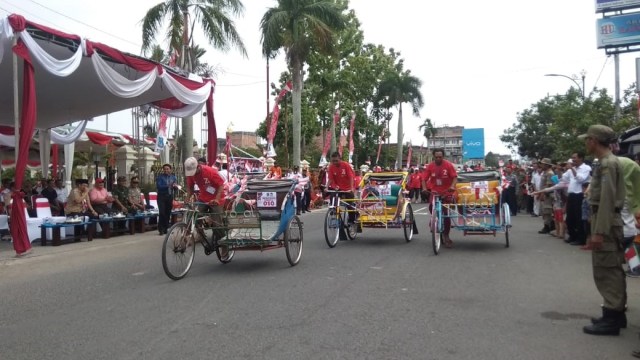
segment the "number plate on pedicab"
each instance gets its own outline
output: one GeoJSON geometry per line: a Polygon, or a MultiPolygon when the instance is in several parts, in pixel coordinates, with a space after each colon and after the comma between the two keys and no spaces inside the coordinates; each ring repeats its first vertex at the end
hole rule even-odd
{"type": "Polygon", "coordinates": [[[277,194],[276,192],[257,192],[257,196],[256,200],[257,204],[257,207],[269,208],[273,208],[277,206],[276,204],[277,194]]]}

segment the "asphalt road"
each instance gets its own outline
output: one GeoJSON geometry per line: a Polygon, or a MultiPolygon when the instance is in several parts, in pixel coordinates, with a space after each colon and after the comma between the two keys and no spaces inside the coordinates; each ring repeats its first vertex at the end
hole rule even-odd
{"type": "Polygon", "coordinates": [[[415,211],[421,232],[408,244],[399,229],[366,229],[355,241],[339,242],[336,248],[328,249],[322,231],[324,211],[304,215],[304,250],[300,264],[290,268],[283,249],[264,252],[241,252],[226,266],[199,250],[190,274],[181,281],[171,281],[163,272],[160,259],[162,238],[153,233],[110,240],[99,240],[46,248],[36,247],[32,256],[17,260],[0,257],[0,359],[437,359],[631,359],[630,352],[640,347],[639,279],[629,279],[629,327],[618,337],[595,337],[581,333],[590,316],[598,314],[601,301],[591,278],[590,254],[546,235],[537,235],[542,221],[526,216],[514,217],[510,248],[504,248],[504,236],[466,236],[454,230],[455,249],[443,249],[439,256],[432,254],[425,210],[415,211]]]}

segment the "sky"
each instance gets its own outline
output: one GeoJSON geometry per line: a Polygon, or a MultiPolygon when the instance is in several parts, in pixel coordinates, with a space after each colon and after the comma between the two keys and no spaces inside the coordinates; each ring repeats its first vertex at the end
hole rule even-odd
{"type": "MultiPolygon", "coordinates": [[[[485,152],[508,154],[508,150],[498,136],[517,121],[517,114],[546,96],[565,93],[574,83],[567,78],[543,76],[550,73],[577,76],[584,70],[587,94],[595,87],[608,89],[613,97],[615,79],[613,58],[596,48],[596,25],[595,0],[546,0],[524,1],[502,0],[485,1],[469,0],[431,1],[399,0],[350,0],[350,6],[359,18],[366,42],[377,44],[400,51],[407,69],[423,81],[422,92],[425,102],[418,118],[404,111],[405,142],[411,140],[414,145],[426,142],[417,127],[428,117],[438,126],[460,126],[485,129],[485,152]]],[[[276,0],[244,0],[245,14],[235,22],[247,49],[248,59],[233,50],[225,54],[207,46],[204,38],[196,36],[196,42],[208,50],[203,60],[222,71],[216,78],[215,111],[218,134],[224,133],[231,123],[233,131],[254,131],[267,114],[266,63],[261,54],[259,22],[266,9],[276,4],[276,0]]],[[[112,46],[126,52],[139,54],[141,45],[141,20],[148,9],[161,2],[157,0],[122,0],[100,1],[74,0],[3,0],[0,4],[0,17],[17,12],[32,21],[112,46]]],[[[620,82],[622,91],[636,81],[635,60],[639,53],[620,54],[620,82]]],[[[132,133],[130,112],[109,114],[109,131],[132,133]]],[[[277,80],[286,66],[283,54],[270,62],[270,82],[277,80]]],[[[98,117],[88,127],[101,130],[106,130],[105,117],[98,117]]],[[[201,143],[200,121],[196,115],[194,139],[201,143]]],[[[391,121],[392,139],[396,137],[397,118],[391,121]]]]}

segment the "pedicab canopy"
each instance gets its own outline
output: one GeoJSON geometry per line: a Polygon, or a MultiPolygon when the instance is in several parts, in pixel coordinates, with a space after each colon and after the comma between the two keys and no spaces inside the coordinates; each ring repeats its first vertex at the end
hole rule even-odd
{"type": "MultiPolygon", "coordinates": [[[[213,113],[213,94],[215,83],[210,79],[204,79],[135,55],[128,54],[101,43],[95,42],[32,22],[19,15],[14,14],[0,20],[0,126],[14,127],[18,142],[16,149],[17,156],[16,185],[21,188],[28,149],[35,129],[49,129],[65,124],[146,104],[156,107],[169,116],[185,117],[198,113],[205,105],[208,119],[208,158],[216,159],[217,136],[213,113]]],[[[30,246],[26,237],[26,225],[22,201],[14,201],[19,206],[13,206],[11,216],[11,230],[17,253],[25,252],[30,246]]]]}

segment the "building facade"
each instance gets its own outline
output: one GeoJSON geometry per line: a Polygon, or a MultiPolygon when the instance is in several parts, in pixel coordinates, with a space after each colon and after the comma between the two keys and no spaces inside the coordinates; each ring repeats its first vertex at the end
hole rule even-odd
{"type": "Polygon", "coordinates": [[[463,148],[462,134],[464,127],[462,126],[444,126],[435,128],[435,135],[429,139],[428,145],[429,149],[440,148],[444,149],[445,153],[445,158],[453,163],[460,164],[463,162],[463,155],[462,146],[463,148]]]}

